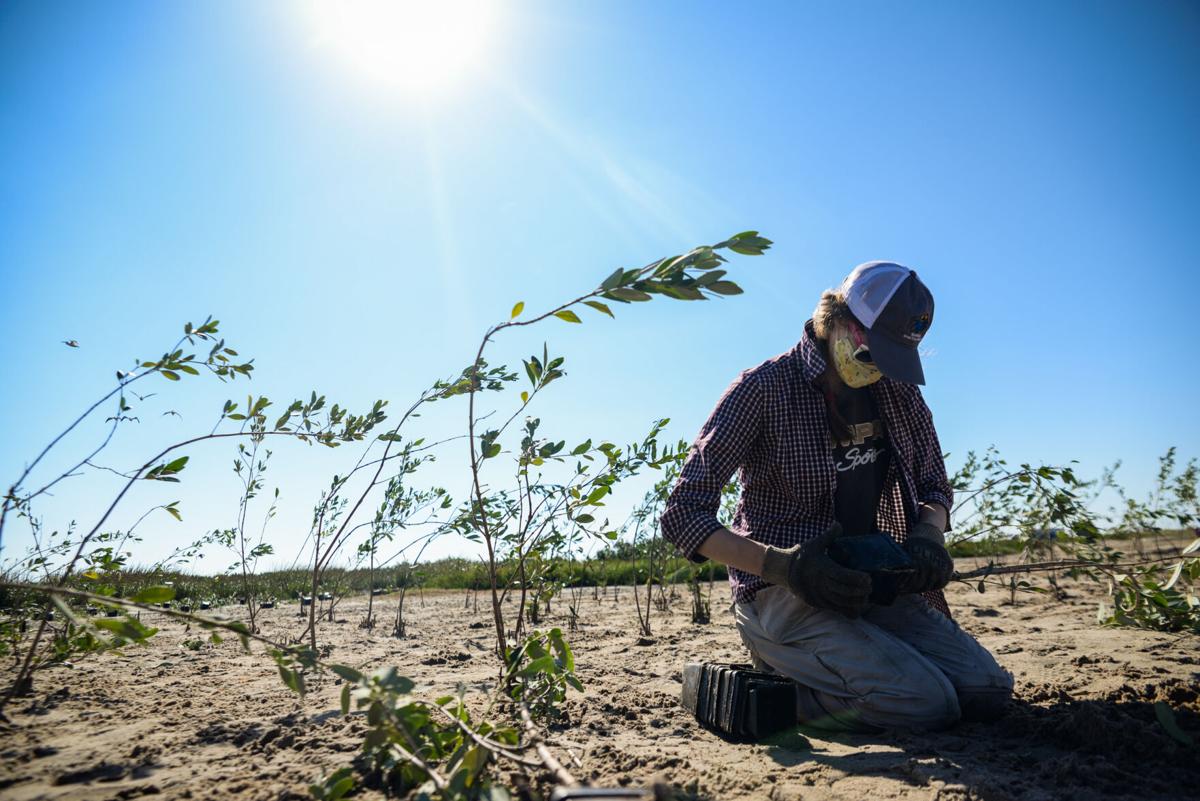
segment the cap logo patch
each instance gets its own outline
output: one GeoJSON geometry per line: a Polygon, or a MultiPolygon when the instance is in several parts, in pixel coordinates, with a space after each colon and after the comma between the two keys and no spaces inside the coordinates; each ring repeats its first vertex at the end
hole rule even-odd
{"type": "Polygon", "coordinates": [[[909,325],[909,329],[904,335],[904,339],[913,342],[919,342],[930,325],[931,319],[930,314],[923,314],[912,319],[909,325]]]}

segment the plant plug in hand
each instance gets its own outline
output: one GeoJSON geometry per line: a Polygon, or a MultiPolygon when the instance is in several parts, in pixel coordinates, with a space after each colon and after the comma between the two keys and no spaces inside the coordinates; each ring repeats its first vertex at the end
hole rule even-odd
{"type": "Polygon", "coordinates": [[[872,584],[870,574],[838,565],[826,552],[830,543],[843,533],[840,524],[835,521],[822,535],[815,539],[786,549],[768,546],[764,559],[762,578],[772,584],[788,587],[792,592],[814,608],[831,609],[852,618],[860,616],[868,607],[872,584]]]}

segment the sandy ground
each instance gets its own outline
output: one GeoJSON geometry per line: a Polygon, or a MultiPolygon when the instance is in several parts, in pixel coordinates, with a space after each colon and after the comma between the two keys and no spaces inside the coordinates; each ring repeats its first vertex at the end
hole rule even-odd
{"type": "MultiPolygon", "coordinates": [[[[1187,748],[1170,739],[1154,717],[1154,701],[1169,701],[1182,728],[1200,743],[1200,637],[1103,628],[1094,623],[1100,592],[1094,585],[1068,584],[1069,597],[1059,602],[1044,595],[1022,595],[1014,607],[1004,594],[952,587],[948,597],[960,623],[984,643],[1017,678],[1017,699],[1002,722],[962,725],[942,733],[889,732],[875,737],[795,733],[772,744],[735,744],[699,726],[678,704],[682,666],[690,660],[741,661],[746,658],[728,611],[728,589],[718,583],[711,625],[691,624],[687,598],[654,615],[652,640],[638,639],[629,587],[596,600],[588,589],[579,631],[571,635],[586,691],[568,701],[569,721],[549,733],[555,750],[578,776],[599,785],[630,786],[664,779],[702,799],[919,799],[1200,798],[1200,748],[1187,748]]],[[[159,615],[148,615],[161,629],[151,645],[46,671],[38,677],[37,694],[12,706],[13,725],[0,728],[0,794],[6,799],[126,799],[149,795],[186,799],[300,799],[318,775],[349,763],[357,750],[361,721],[339,715],[336,678],[317,679],[303,705],[281,683],[272,661],[260,654],[244,654],[233,641],[192,651],[182,644],[198,635],[159,615]]],[[[460,592],[409,596],[409,637],[401,640],[359,629],[367,599],[348,600],[339,607],[338,621],[322,627],[322,638],[334,646],[333,660],[371,669],[391,664],[420,682],[418,692],[432,698],[465,682],[470,698],[483,699],[494,678],[490,622],[465,607],[460,592]]],[[[281,638],[299,631],[296,607],[285,605],[267,613],[265,634],[281,638]]],[[[566,604],[556,601],[548,623],[566,628],[566,604]]],[[[386,615],[395,608],[394,596],[375,599],[386,615]]],[[[382,798],[378,791],[364,791],[356,797],[382,798]]]]}

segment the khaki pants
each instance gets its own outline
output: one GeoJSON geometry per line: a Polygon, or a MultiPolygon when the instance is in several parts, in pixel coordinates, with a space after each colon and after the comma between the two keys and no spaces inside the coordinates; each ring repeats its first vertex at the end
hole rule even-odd
{"type": "Polygon", "coordinates": [[[1013,678],[984,647],[955,623],[916,595],[902,595],[890,606],[872,606],[861,618],[851,619],[837,612],[810,607],[785,588],[772,586],[759,591],[752,603],[734,603],[735,622],[758,667],[785,675],[797,682],[797,709],[801,722],[818,728],[847,731],[867,731],[893,727],[935,729],[947,727],[962,719],[991,719],[1001,714],[1012,692],[1013,678]]]}

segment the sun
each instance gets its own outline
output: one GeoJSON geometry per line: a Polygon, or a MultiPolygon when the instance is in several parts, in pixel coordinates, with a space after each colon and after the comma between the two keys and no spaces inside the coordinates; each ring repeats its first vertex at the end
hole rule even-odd
{"type": "Polygon", "coordinates": [[[330,51],[370,81],[404,92],[430,94],[445,91],[480,68],[493,36],[496,17],[496,0],[311,0],[308,14],[316,47],[330,51]]]}

